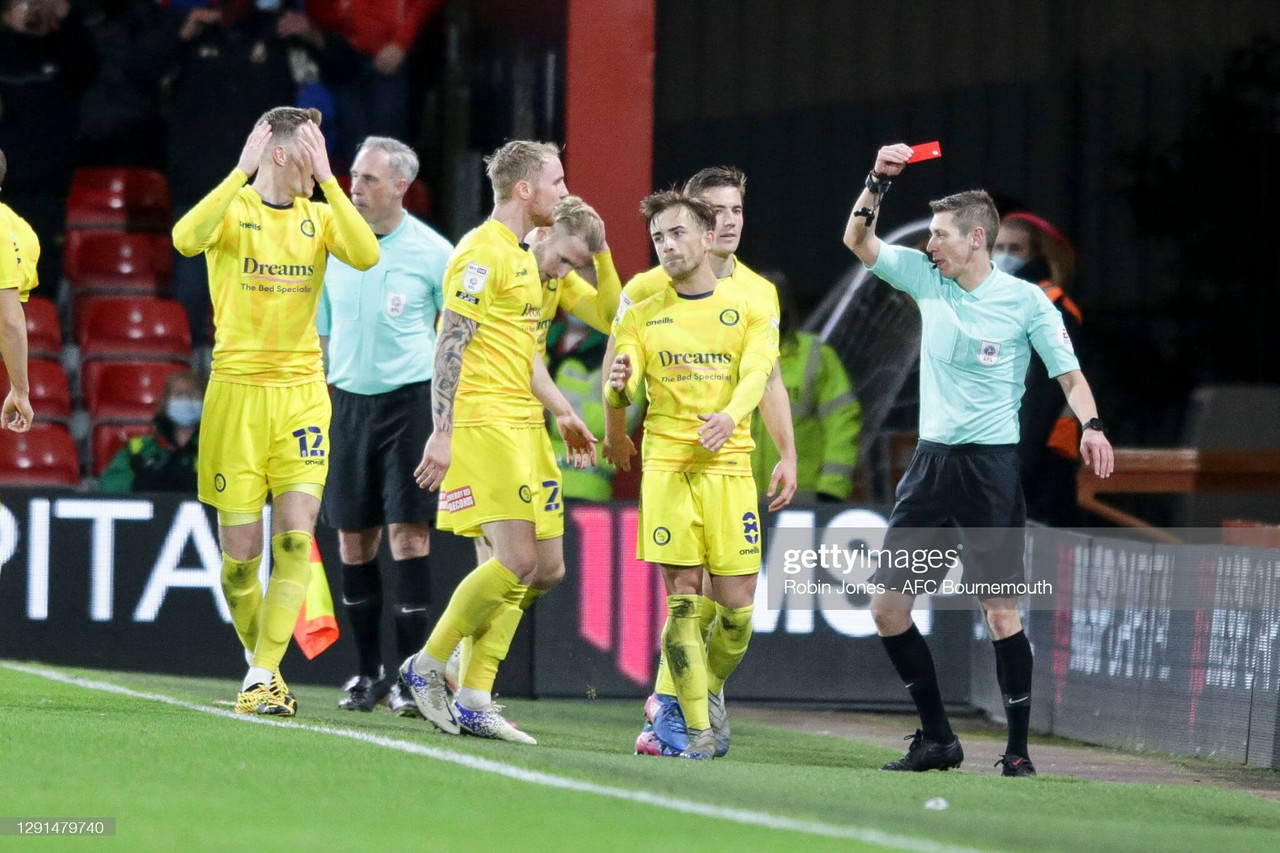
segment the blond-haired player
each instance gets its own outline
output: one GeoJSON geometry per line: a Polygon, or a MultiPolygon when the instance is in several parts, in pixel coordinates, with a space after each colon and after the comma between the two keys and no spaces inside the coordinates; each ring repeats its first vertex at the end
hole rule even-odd
{"type": "Polygon", "coordinates": [[[567,195],[558,149],[553,144],[516,140],[500,148],[485,160],[496,203],[490,218],[462,238],[451,257],[445,275],[445,308],[436,349],[432,391],[434,428],[416,473],[420,486],[441,490],[440,524],[463,536],[486,538],[493,553],[459,584],[421,652],[403,662],[400,674],[426,719],[447,733],[458,734],[463,726],[474,734],[530,742],[533,738],[517,737],[492,702],[475,709],[449,700],[444,678],[445,664],[462,639],[476,634],[503,604],[520,608],[538,569],[537,528],[548,511],[539,477],[544,425],[531,423],[530,391],[551,411],[572,455],[595,460],[594,438],[555,386],[537,352],[537,328],[542,312],[543,290],[536,258],[520,237],[536,227],[553,225],[555,204],[567,195]]]}
{"type": "Polygon", "coordinates": [[[751,619],[763,545],[751,464],[750,413],[758,406],[778,356],[778,329],[771,312],[742,288],[729,286],[715,277],[708,256],[715,239],[716,214],[704,201],[672,191],[647,197],[641,206],[664,269],[674,285],[632,306],[616,325],[617,352],[604,388],[607,404],[622,409],[634,399],[642,379],[648,387],[637,558],[661,565],[667,589],[668,618],[662,633],[662,650],[687,727],[688,744],[679,754],[687,758],[710,759],[717,752],[709,711],[710,678],[722,686],[744,656],[752,631],[751,619]],[[704,636],[700,608],[704,571],[711,573],[710,595],[718,615],[708,639],[704,636]]]}
{"type": "Polygon", "coordinates": [[[236,703],[236,712],[292,716],[297,704],[279,675],[279,667],[307,592],[314,527],[328,470],[327,441],[331,413],[315,320],[328,254],[362,271],[379,261],[378,239],[338,185],[331,171],[317,111],[278,106],[266,113],[250,134],[235,170],[173,226],[174,245],[185,257],[205,253],[214,314],[215,336],[212,370],[201,423],[198,481],[199,499],[217,508],[223,557],[222,584],[236,631],[251,661],[236,703]],[[269,491],[273,497],[272,573],[264,599],[258,577],[263,542],[262,511],[269,491]],[[317,182],[329,203],[309,201],[317,182]]]}
{"type": "MultiPolygon", "coordinates": [[[[445,679],[455,693],[460,721],[468,718],[467,709],[488,707],[492,701],[492,688],[500,664],[505,658],[524,611],[563,580],[565,572],[563,543],[564,525],[563,479],[545,423],[544,404],[529,393],[529,422],[539,433],[534,499],[543,507],[537,523],[537,569],[519,606],[504,602],[475,634],[464,639],[448,662],[445,679]]],[[[604,224],[595,211],[577,196],[567,196],[554,205],[552,226],[540,226],[529,237],[530,250],[535,259],[542,284],[542,305],[537,328],[538,359],[545,359],[548,329],[561,307],[594,328],[606,333],[617,306],[621,286],[606,242],[604,224]]],[[[487,736],[527,742],[533,739],[507,723],[494,720],[494,726],[474,727],[487,736]]],[[[483,537],[476,539],[479,562],[491,556],[483,537]]]]}

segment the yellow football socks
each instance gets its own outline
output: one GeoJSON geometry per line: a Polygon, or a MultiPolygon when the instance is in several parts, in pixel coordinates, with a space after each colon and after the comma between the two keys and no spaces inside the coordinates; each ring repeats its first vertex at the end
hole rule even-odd
{"type": "Polygon", "coordinates": [[[313,538],[307,531],[294,530],[274,535],[271,540],[272,554],[274,563],[263,606],[262,624],[254,652],[253,665],[277,673],[305,601],[312,571],[310,561],[313,538]]]}
{"type": "Polygon", "coordinates": [[[505,659],[523,614],[548,591],[521,585],[514,588],[501,605],[488,620],[474,635],[464,638],[461,644],[459,672],[459,682],[462,687],[490,693],[500,664],[505,659]]]}
{"type": "Polygon", "coordinates": [[[258,576],[261,556],[245,561],[234,560],[224,552],[222,556],[222,588],[236,632],[244,648],[250,652],[254,652],[259,632],[259,618],[262,601],[262,589],[258,576]]]}
{"type": "Polygon", "coordinates": [[[744,657],[752,634],[752,623],[753,605],[739,608],[728,608],[717,604],[717,618],[707,646],[708,690],[714,694],[719,694],[723,689],[725,682],[744,657]]]}
{"type": "Polygon", "coordinates": [[[495,558],[491,558],[476,568],[462,580],[453,594],[446,609],[429,636],[425,649],[427,656],[441,663],[447,660],[462,639],[471,636],[507,601],[517,605],[524,595],[524,588],[515,575],[495,558]],[[519,587],[519,597],[515,594],[519,587]]]}
{"type": "MultiPolygon", "coordinates": [[[[705,596],[697,595],[701,636],[708,637],[717,614],[717,605],[713,600],[705,596]]],[[[666,662],[665,653],[660,658],[655,683],[655,693],[666,695],[675,695],[675,686],[666,662]]],[[[663,633],[665,634],[667,626],[664,622],[663,633]]]]}
{"type": "Polygon", "coordinates": [[[524,612],[520,605],[529,589],[523,585],[516,585],[507,595],[502,603],[485,624],[471,637],[464,639],[460,670],[461,687],[484,692],[491,692],[500,663],[504,660],[524,612]]]}
{"type": "Polygon", "coordinates": [[[707,697],[707,668],[705,642],[701,632],[697,595],[672,595],[667,597],[668,617],[662,636],[663,657],[669,668],[678,700],[689,729],[706,729],[710,727],[707,697]]]}

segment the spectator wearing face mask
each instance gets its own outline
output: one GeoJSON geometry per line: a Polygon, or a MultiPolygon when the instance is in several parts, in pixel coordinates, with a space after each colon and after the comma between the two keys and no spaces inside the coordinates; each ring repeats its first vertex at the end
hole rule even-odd
{"type": "Polygon", "coordinates": [[[199,427],[203,400],[203,383],[195,373],[184,371],[171,375],[154,418],[154,434],[132,438],[116,455],[99,480],[101,492],[116,493],[169,491],[195,493],[197,486],[196,471],[199,427]]]}
{"type": "MultiPolygon", "coordinates": [[[[1020,430],[1019,452],[1021,476],[1029,518],[1052,526],[1068,527],[1080,524],[1077,490],[1080,434],[1079,422],[1063,404],[1061,391],[1038,356],[1033,357],[1028,367],[1025,392],[1019,412],[1020,430]]],[[[1035,214],[1015,210],[1002,216],[991,262],[1004,271],[1038,285],[1061,314],[1066,332],[1076,342],[1083,322],[1081,311],[1066,292],[1075,277],[1076,255],[1073,247],[1053,225],[1035,214]]]]}

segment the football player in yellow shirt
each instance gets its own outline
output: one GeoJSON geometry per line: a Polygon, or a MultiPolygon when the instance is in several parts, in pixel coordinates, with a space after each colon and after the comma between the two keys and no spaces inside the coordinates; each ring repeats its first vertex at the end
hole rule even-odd
{"type": "Polygon", "coordinates": [[[315,318],[329,252],[361,271],[372,267],[380,257],[377,238],[339,186],[331,171],[317,111],[278,106],[266,113],[251,132],[237,165],[225,180],[178,221],[173,228],[173,244],[185,257],[205,253],[214,314],[215,334],[212,369],[201,422],[198,480],[199,499],[217,508],[223,557],[222,584],[237,634],[251,662],[236,703],[236,712],[293,716],[297,704],[278,672],[310,583],[314,529],[327,472],[327,440],[331,414],[315,318]],[[272,573],[264,598],[257,575],[262,553],[262,509],[269,491],[273,497],[272,573]],[[328,204],[309,200],[318,182],[328,204]]]}
{"type": "MultiPolygon", "coordinates": [[[[563,542],[564,520],[563,479],[546,426],[544,404],[528,392],[529,424],[538,431],[534,497],[543,508],[537,519],[537,569],[519,606],[504,602],[474,634],[463,639],[446,665],[445,682],[455,694],[460,721],[469,717],[467,710],[485,708],[492,704],[492,689],[499,665],[506,655],[523,614],[542,596],[561,583],[565,574],[563,542]]],[[[548,328],[561,307],[605,333],[617,308],[621,285],[605,240],[604,225],[597,213],[577,196],[566,196],[554,205],[552,227],[538,227],[528,238],[542,284],[542,306],[537,326],[537,359],[545,359],[548,328]]],[[[505,721],[477,727],[484,736],[528,742],[530,737],[505,721]]],[[[477,561],[482,564],[493,555],[483,536],[476,539],[477,561]]],[[[442,514],[441,525],[450,525],[450,517],[442,514]]],[[[555,388],[557,405],[562,394],[555,388]]]]}
{"type": "MultiPolygon", "coordinates": [[[[716,213],[716,232],[709,258],[716,278],[748,292],[763,309],[768,309],[776,320],[781,319],[776,286],[751,270],[736,255],[745,221],[743,212],[747,178],[742,171],[728,165],[701,169],[685,183],[684,194],[706,201],[716,213]]],[[[775,365],[759,408],[765,425],[781,459],[773,470],[767,496],[777,495],[768,508],[774,512],[788,505],[797,487],[796,451],[789,399],[779,368],[775,365]]],[[[683,728],[666,659],[660,656],[653,694],[645,702],[646,726],[636,744],[638,752],[653,753],[659,747],[650,731],[655,728],[661,736],[672,727],[678,736],[683,728]]],[[[625,410],[606,408],[606,427],[602,450],[606,458],[622,470],[628,470],[635,448],[626,431],[625,410]]],[[[661,265],[633,277],[623,291],[615,325],[630,305],[671,286],[671,278],[661,265]]],[[[723,695],[715,696],[712,705],[712,718],[717,732],[717,755],[726,754],[729,744],[729,728],[723,695]]],[[[698,600],[705,635],[718,615],[710,598],[705,594],[698,600]]],[[[613,338],[607,346],[603,369],[607,374],[613,359],[613,338]]],[[[710,589],[710,575],[704,577],[704,585],[710,589]]]]}
{"type": "MultiPolygon", "coordinates": [[[[39,242],[29,224],[5,204],[0,203],[0,353],[3,357],[10,385],[0,416],[0,428],[22,433],[28,431],[34,419],[29,394],[27,331],[23,304],[27,301],[29,293],[37,284],[36,265],[39,255],[39,242]]],[[[7,175],[7,160],[0,150],[0,186],[7,175]]]]}
{"type": "Polygon", "coordinates": [[[617,350],[605,387],[606,403],[620,410],[634,399],[642,379],[648,386],[649,407],[645,418],[644,460],[637,558],[661,565],[668,593],[668,618],[662,634],[662,649],[687,726],[688,744],[680,756],[710,760],[717,750],[708,705],[744,656],[751,634],[753,605],[763,546],[750,461],[750,414],[759,404],[778,358],[778,330],[772,314],[747,292],[717,279],[708,259],[715,238],[716,214],[702,199],[671,191],[648,196],[641,207],[671,286],[628,309],[616,328],[617,350]],[[710,596],[717,608],[717,620],[705,641],[699,610],[704,571],[711,573],[710,596]]]}
{"type": "Polygon", "coordinates": [[[595,440],[552,381],[537,352],[536,335],[544,298],[537,260],[518,236],[554,223],[554,204],[567,195],[558,148],[551,144],[518,140],[509,142],[485,160],[496,203],[490,218],[462,238],[450,259],[445,274],[445,308],[436,348],[432,390],[434,430],[416,472],[420,486],[441,490],[440,512],[444,526],[463,536],[486,538],[493,553],[459,584],[421,652],[404,660],[400,675],[426,719],[447,733],[458,734],[463,726],[471,733],[528,743],[534,740],[513,728],[491,702],[477,709],[449,700],[444,679],[445,665],[459,642],[477,632],[504,603],[519,608],[536,576],[539,559],[537,532],[540,519],[549,512],[538,476],[543,425],[530,423],[530,390],[551,411],[574,459],[595,459],[595,440]]]}

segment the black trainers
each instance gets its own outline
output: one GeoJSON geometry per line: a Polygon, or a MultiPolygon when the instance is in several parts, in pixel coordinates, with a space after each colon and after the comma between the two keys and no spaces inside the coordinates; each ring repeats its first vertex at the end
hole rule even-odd
{"type": "Polygon", "coordinates": [[[1030,759],[1024,756],[1004,754],[993,766],[1002,766],[1002,776],[1009,777],[1031,777],[1036,776],[1036,771],[1030,759]]]}
{"type": "Polygon", "coordinates": [[[397,678],[391,686],[388,696],[388,709],[391,714],[402,717],[422,719],[422,715],[412,697],[410,692],[401,679],[397,678]]]}
{"type": "Polygon", "coordinates": [[[917,730],[914,735],[903,738],[911,741],[908,751],[903,758],[882,765],[881,770],[921,772],[936,769],[943,771],[959,767],[964,759],[964,754],[958,738],[953,739],[950,743],[944,744],[924,739],[922,730],[917,730]]]}
{"type": "Polygon", "coordinates": [[[382,676],[376,679],[367,676],[359,675],[354,676],[345,683],[342,688],[346,693],[338,702],[338,707],[343,710],[356,710],[369,713],[373,708],[387,700],[391,685],[388,679],[382,676]]]}

